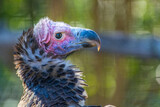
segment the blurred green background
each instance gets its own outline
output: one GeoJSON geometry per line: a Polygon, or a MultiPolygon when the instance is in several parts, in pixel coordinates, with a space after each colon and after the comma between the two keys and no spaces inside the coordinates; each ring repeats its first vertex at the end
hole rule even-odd
{"type": "MultiPolygon", "coordinates": [[[[152,34],[159,36],[160,34],[160,0],[0,0],[0,107],[16,107],[19,101],[23,91],[20,79],[16,75],[16,70],[14,69],[12,53],[12,48],[16,41],[23,31],[34,25],[41,18],[47,16],[55,21],[63,21],[73,26],[83,27],[92,29],[98,32],[116,32],[118,31],[127,34],[144,35],[139,37],[143,38],[152,34]]],[[[136,58],[132,56],[115,54],[104,52],[81,51],[74,54],[68,58],[70,60],[79,67],[84,73],[85,77],[84,77],[89,85],[86,89],[88,93],[87,105],[103,105],[111,104],[119,107],[160,107],[160,86],[156,80],[156,71],[157,67],[160,62],[158,59],[150,59],[136,58]]]]}

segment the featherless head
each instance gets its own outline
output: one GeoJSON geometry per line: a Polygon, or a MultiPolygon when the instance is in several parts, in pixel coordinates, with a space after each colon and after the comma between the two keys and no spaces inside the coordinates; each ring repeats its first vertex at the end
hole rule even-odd
{"type": "Polygon", "coordinates": [[[64,56],[68,55],[68,54],[80,49],[83,48],[97,46],[99,51],[100,47],[100,39],[98,35],[93,31],[88,29],[79,28],[75,27],[71,27],[71,26],[62,22],[55,22],[51,20],[48,18],[43,18],[45,19],[41,19],[34,27],[34,32],[33,32],[40,46],[48,53],[48,52],[54,54],[52,55],[64,56]]]}

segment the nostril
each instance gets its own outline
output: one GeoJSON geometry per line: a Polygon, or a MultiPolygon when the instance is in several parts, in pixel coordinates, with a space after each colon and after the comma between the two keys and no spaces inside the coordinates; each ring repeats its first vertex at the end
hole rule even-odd
{"type": "Polygon", "coordinates": [[[79,32],[77,32],[77,36],[79,36],[79,32]]]}

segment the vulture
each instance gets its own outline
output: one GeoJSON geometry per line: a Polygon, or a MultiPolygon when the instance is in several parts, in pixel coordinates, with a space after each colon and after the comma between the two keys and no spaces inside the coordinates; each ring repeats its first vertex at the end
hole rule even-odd
{"type": "MultiPolygon", "coordinates": [[[[83,48],[87,48],[97,46],[98,51],[100,48],[100,39],[96,32],[92,30],[77,27],[73,27],[63,22],[57,22],[53,21],[47,17],[39,20],[39,22],[32,27],[22,34],[14,48],[14,63],[17,70],[17,74],[20,78],[22,82],[23,88],[23,94],[19,103],[17,107],[90,107],[85,105],[85,101],[87,97],[87,94],[83,87],[88,85],[84,82],[86,81],[82,79],[82,71],[80,71],[78,67],[74,65],[70,62],[66,60],[66,57],[70,55],[70,54],[83,48]]],[[[96,107],[98,106],[93,106],[96,107]]]]}

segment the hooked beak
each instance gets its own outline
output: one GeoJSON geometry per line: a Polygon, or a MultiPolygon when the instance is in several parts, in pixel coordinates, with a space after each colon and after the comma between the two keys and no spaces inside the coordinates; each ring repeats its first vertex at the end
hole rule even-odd
{"type": "Polygon", "coordinates": [[[84,48],[94,47],[97,46],[97,50],[99,51],[101,46],[101,42],[100,38],[96,32],[92,30],[88,29],[84,29],[80,28],[72,27],[72,32],[77,39],[77,43],[82,45],[83,49],[84,48]]]}

